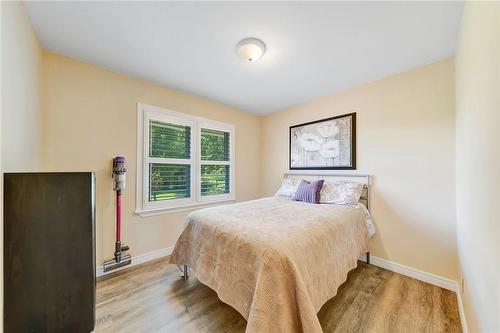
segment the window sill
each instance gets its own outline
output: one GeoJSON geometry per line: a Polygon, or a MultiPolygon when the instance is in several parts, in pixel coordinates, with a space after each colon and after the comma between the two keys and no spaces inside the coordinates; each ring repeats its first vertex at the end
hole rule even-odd
{"type": "Polygon", "coordinates": [[[162,208],[149,209],[139,210],[135,210],[135,214],[142,217],[146,217],[165,214],[180,212],[194,210],[198,209],[205,208],[233,203],[236,201],[233,199],[226,199],[228,200],[215,201],[217,202],[198,203],[185,206],[178,207],[162,208]]]}

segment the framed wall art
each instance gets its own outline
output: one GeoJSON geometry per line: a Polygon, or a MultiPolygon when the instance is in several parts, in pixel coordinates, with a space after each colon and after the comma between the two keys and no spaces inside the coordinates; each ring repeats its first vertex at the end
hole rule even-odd
{"type": "Polygon", "coordinates": [[[356,112],[342,115],[297,125],[290,127],[289,138],[289,166],[290,170],[341,170],[356,169],[356,112]]]}

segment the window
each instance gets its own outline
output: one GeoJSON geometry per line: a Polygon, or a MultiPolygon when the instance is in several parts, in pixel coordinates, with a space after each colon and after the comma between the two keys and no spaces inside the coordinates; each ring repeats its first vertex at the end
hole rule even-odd
{"type": "Polygon", "coordinates": [[[222,131],[205,128],[201,128],[201,196],[206,196],[228,194],[230,190],[230,133],[222,131]]]}
{"type": "Polygon", "coordinates": [[[205,205],[234,200],[233,162],[234,156],[234,129],[233,125],[213,121],[163,109],[143,104],[138,104],[138,142],[137,149],[138,153],[137,178],[137,212],[141,215],[149,215],[169,211],[187,209],[191,207],[205,205]]]}

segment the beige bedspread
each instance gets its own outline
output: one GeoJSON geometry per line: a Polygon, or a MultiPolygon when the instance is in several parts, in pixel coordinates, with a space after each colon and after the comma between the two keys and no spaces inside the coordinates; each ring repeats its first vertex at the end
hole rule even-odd
{"type": "Polygon", "coordinates": [[[344,206],[324,204],[317,205],[294,201],[283,197],[271,197],[241,203],[199,210],[191,214],[170,258],[170,263],[187,264],[192,268],[200,281],[216,291],[220,299],[233,307],[247,319],[247,332],[323,332],[316,314],[325,302],[336,295],[338,287],[346,280],[348,272],[357,266],[357,258],[368,249],[369,239],[362,209],[344,206]]]}

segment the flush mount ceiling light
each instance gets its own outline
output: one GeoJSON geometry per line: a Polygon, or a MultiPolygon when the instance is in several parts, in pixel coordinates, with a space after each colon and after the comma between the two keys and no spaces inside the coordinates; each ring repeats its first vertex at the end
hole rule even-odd
{"type": "Polygon", "coordinates": [[[247,38],[240,41],[237,45],[237,51],[239,56],[243,59],[248,62],[254,62],[258,60],[262,57],[265,52],[266,48],[265,44],[261,40],[254,38],[247,38]]]}

